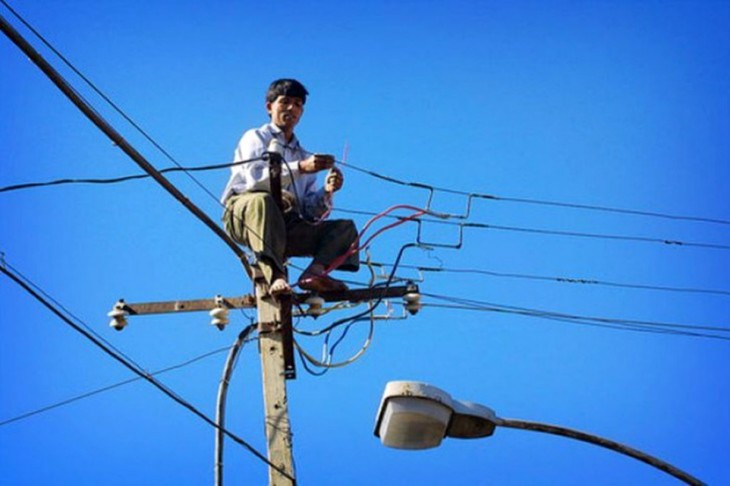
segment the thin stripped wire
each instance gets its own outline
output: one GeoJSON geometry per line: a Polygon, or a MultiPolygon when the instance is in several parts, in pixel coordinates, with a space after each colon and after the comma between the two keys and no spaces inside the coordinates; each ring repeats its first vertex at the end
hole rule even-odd
{"type": "Polygon", "coordinates": [[[5,266],[0,266],[0,271],[7,276],[66,324],[78,332],[107,355],[140,377],[147,381],[164,394],[212,427],[221,431],[235,442],[245,448],[260,460],[279,472],[290,480],[295,481],[283,468],[271,462],[262,454],[247,442],[223,427],[218,426],[215,422],[193,405],[181,397],[146,371],[141,369],[107,346],[88,332],[80,325],[70,318],[26,283],[27,278],[10,270],[5,266]]]}

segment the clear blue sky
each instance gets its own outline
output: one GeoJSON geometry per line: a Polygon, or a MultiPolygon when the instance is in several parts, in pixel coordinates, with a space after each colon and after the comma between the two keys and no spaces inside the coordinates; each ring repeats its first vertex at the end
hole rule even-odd
{"type": "MultiPolygon", "coordinates": [[[[11,5],[184,166],[227,163],[243,130],[266,122],[263,98],[267,84],[277,77],[297,77],[311,92],[298,134],[307,149],[341,155],[347,143],[350,163],[394,178],[475,193],[730,220],[730,4],[726,2],[536,2],[418,1],[402,2],[50,1],[14,0],[11,5]]],[[[632,331],[504,313],[427,306],[415,317],[378,323],[371,348],[357,362],[315,378],[298,365],[299,378],[288,383],[297,477],[303,485],[444,484],[677,484],[670,477],[642,463],[595,446],[531,432],[500,430],[489,440],[447,441],[438,449],[417,452],[386,449],[373,435],[374,415],[387,380],[422,380],[447,390],[455,397],[488,405],[501,416],[559,424],[598,434],[653,454],[714,485],[729,484],[730,344],[727,340],[632,331]]],[[[224,333],[210,326],[206,313],[137,317],[121,334],[108,327],[106,314],[118,298],[139,302],[241,295],[252,290],[232,252],[156,184],[148,180],[111,185],[69,185],[0,193],[0,249],[8,262],[101,335],[151,372],[229,346],[254,313],[235,313],[224,333]]],[[[449,304],[436,296],[577,315],[730,328],[730,253],[728,249],[466,227],[462,249],[408,250],[402,264],[550,277],[542,280],[474,273],[426,272],[420,285],[426,304],[449,304]],[[726,292],[677,292],[564,282],[557,278],[726,292]]],[[[0,475],[4,484],[210,484],[213,477],[213,430],[146,383],[137,382],[0,427],[0,475]]],[[[0,41],[0,186],[62,178],[113,177],[141,171],[103,136],[4,35],[0,41]]],[[[130,373],[79,336],[4,276],[0,280],[0,422],[132,377],[130,373]]],[[[480,199],[473,202],[469,222],[507,227],[628,236],[730,246],[729,225],[480,199]]],[[[255,342],[244,349],[231,384],[227,427],[265,452],[259,360],[255,342]]],[[[339,209],[379,212],[394,204],[426,205],[428,192],[391,183],[345,168],[346,185],[335,201],[339,209]]],[[[225,351],[161,376],[161,380],[211,417],[225,351]]],[[[55,58],[1,5],[0,13],[21,31],[132,144],[160,169],[172,164],[55,58]]],[[[169,177],[189,198],[217,221],[222,211],[216,200],[228,177],[227,170],[194,174],[207,193],[183,173],[169,177]]],[[[227,484],[266,484],[267,466],[229,441],[225,469],[227,484]]],[[[375,240],[370,250],[373,261],[392,263],[402,245],[416,240],[416,226],[406,225],[375,240]]],[[[458,241],[457,226],[424,224],[422,239],[446,245],[458,241]]],[[[356,353],[368,333],[364,324],[353,327],[336,351],[335,361],[356,353]]],[[[459,213],[467,206],[463,196],[437,191],[431,204],[435,211],[459,213]]],[[[298,324],[312,330],[360,310],[356,308],[298,324]]],[[[322,341],[301,336],[299,343],[318,355],[322,341]]],[[[397,275],[418,278],[413,268],[401,268],[397,275]]],[[[351,280],[368,282],[366,269],[351,280]]],[[[353,216],[361,228],[369,217],[353,216]]]]}

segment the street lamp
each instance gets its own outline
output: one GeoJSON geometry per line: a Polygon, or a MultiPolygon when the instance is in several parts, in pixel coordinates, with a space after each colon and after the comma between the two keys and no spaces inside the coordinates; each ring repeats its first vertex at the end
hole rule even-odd
{"type": "Polygon", "coordinates": [[[446,392],[434,386],[419,382],[393,381],[387,384],[381,403],[376,424],[375,435],[380,437],[382,443],[388,447],[417,450],[437,447],[444,437],[469,438],[487,437],[493,433],[496,423],[496,416],[491,409],[474,403],[455,400],[446,392]]]}
{"type": "Polygon", "coordinates": [[[437,447],[444,437],[463,438],[478,438],[491,436],[497,426],[542,432],[563,436],[601,446],[629,456],[646,463],[691,485],[703,485],[703,482],[683,471],[659,459],[640,451],[614,441],[573,429],[542,423],[500,418],[489,408],[472,402],[455,400],[446,392],[434,386],[420,382],[400,381],[391,381],[386,386],[379,408],[375,426],[375,433],[384,445],[394,448],[416,450],[437,447]]]}

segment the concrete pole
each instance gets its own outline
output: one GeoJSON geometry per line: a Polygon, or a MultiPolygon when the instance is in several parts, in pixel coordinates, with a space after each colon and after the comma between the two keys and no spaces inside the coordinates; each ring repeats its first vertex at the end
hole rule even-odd
{"type": "MultiPolygon", "coordinates": [[[[292,447],[292,433],[289,419],[284,357],[285,352],[283,326],[291,324],[291,296],[286,296],[273,299],[268,295],[268,286],[263,279],[256,279],[255,284],[259,325],[259,342],[261,359],[266,433],[268,456],[269,461],[294,478],[292,447]]],[[[273,467],[269,467],[269,486],[291,485],[295,483],[273,467]]]]}

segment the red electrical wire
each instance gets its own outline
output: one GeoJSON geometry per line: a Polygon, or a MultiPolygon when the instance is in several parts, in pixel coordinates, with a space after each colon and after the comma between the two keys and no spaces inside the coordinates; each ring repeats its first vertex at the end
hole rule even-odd
{"type": "Polygon", "coordinates": [[[374,238],[386,231],[409,221],[411,221],[427,213],[427,210],[413,206],[403,204],[393,206],[378,214],[373,217],[366,223],[356,239],[346,253],[335,259],[325,270],[321,276],[325,276],[341,265],[347,258],[369,245],[374,238]],[[395,222],[379,229],[362,244],[360,242],[367,231],[374,222],[381,218],[398,209],[408,209],[414,211],[411,215],[400,218],[395,222]]]}

